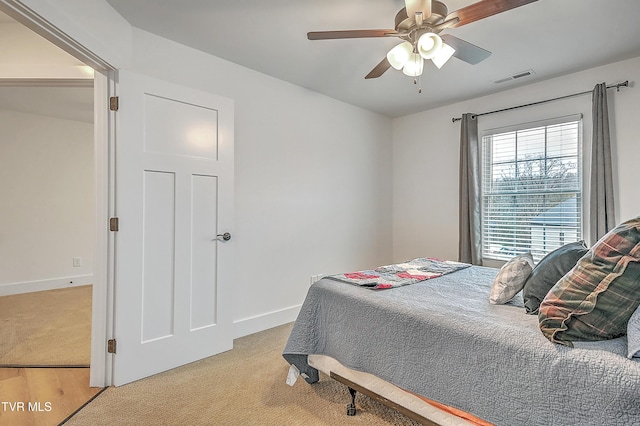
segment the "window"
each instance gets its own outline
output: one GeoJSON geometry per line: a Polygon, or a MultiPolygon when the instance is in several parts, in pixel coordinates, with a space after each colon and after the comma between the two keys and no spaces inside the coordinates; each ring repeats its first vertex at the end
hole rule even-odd
{"type": "Polygon", "coordinates": [[[582,161],[581,142],[582,116],[573,116],[550,121],[494,130],[485,133],[482,138],[482,243],[483,259],[507,260],[517,254],[531,252],[536,261],[540,260],[544,255],[564,244],[582,239],[582,161]]]}

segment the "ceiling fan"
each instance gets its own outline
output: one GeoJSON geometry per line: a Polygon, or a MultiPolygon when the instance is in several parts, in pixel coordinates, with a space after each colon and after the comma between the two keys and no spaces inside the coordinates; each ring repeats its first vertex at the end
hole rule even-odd
{"type": "Polygon", "coordinates": [[[395,29],[322,31],[308,32],[307,36],[309,40],[359,38],[378,37],[397,37],[404,40],[388,52],[387,56],[366,75],[365,79],[377,78],[384,74],[391,66],[409,76],[416,77],[422,74],[424,59],[431,60],[439,69],[453,56],[470,64],[477,64],[492,54],[488,51],[449,34],[438,35],[445,29],[459,27],[533,2],[538,0],[482,0],[453,12],[449,13],[446,5],[439,0],[405,0],[405,6],[395,15],[395,29]]]}

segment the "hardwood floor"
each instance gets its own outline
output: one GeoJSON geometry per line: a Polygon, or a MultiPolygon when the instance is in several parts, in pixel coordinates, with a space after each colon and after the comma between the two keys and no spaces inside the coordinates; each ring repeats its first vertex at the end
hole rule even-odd
{"type": "Polygon", "coordinates": [[[4,426],[23,426],[27,425],[42,426],[53,426],[58,425],[103,389],[89,387],[89,368],[0,368],[0,424],[4,426]]]}

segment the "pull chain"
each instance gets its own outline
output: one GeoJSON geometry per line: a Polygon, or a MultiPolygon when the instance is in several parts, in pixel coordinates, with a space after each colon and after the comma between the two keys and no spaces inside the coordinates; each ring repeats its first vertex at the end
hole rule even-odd
{"type": "Polygon", "coordinates": [[[421,82],[421,75],[417,78],[414,77],[414,85],[418,85],[418,93],[420,94],[422,93],[421,82]]]}

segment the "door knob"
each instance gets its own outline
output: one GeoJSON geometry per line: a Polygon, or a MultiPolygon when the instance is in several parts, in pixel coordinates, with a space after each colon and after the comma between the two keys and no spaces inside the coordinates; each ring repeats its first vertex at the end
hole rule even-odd
{"type": "Polygon", "coordinates": [[[226,232],[222,234],[218,234],[216,238],[213,240],[211,241],[220,240],[225,241],[225,242],[230,240],[231,238],[231,234],[228,232],[226,232]]]}

